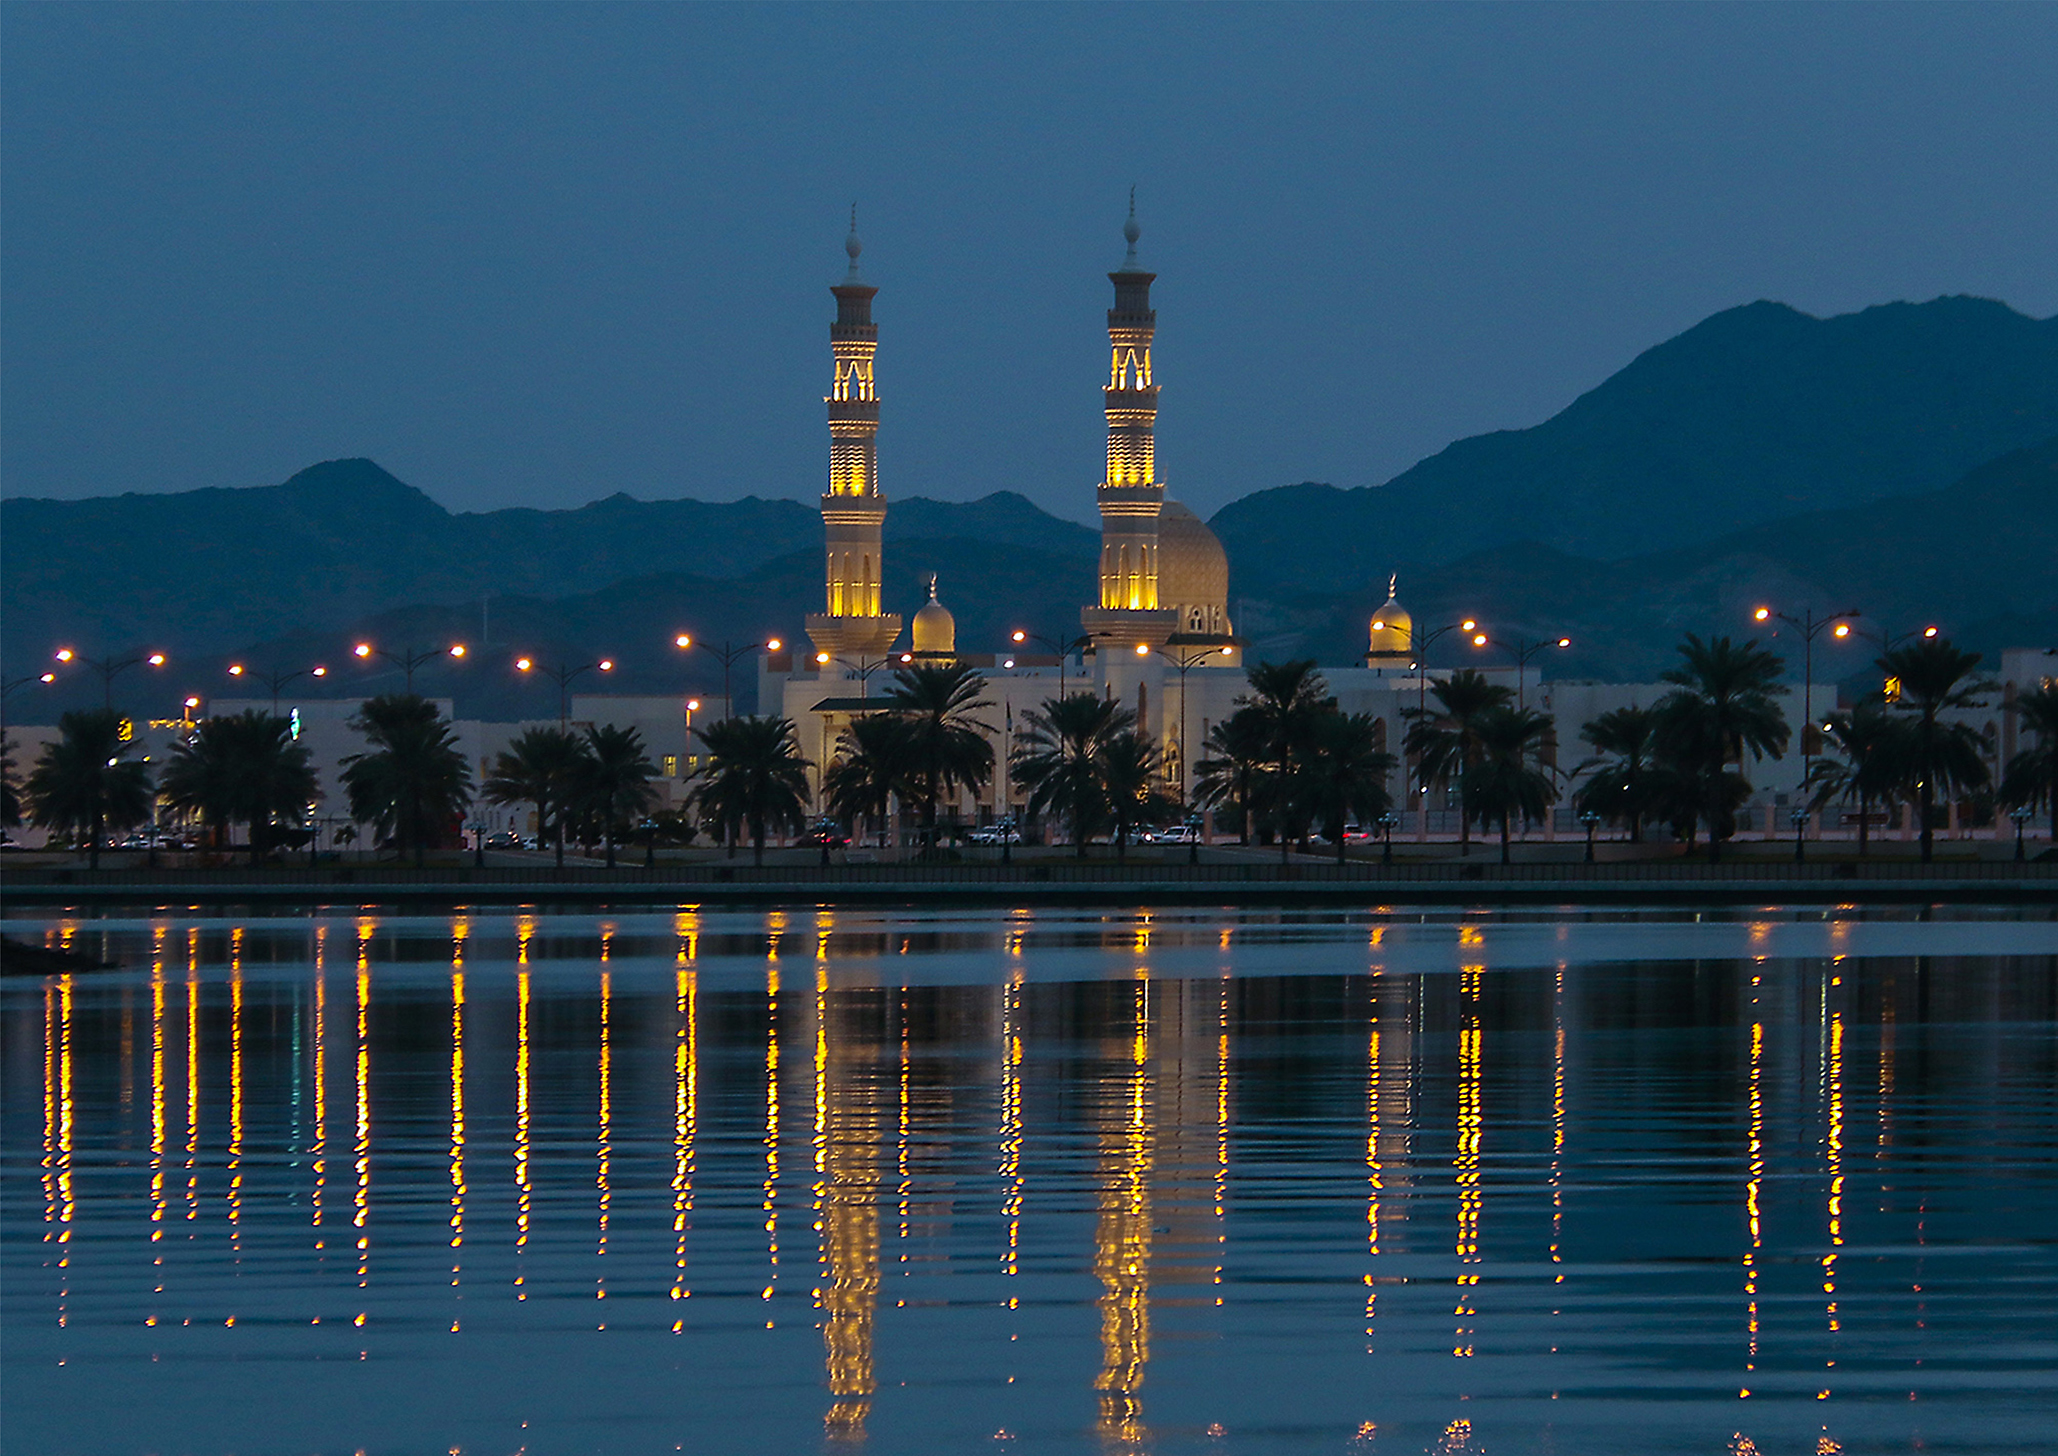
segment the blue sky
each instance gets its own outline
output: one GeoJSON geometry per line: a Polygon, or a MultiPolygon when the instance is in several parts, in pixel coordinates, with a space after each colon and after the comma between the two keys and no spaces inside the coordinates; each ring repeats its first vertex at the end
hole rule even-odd
{"type": "Polygon", "coordinates": [[[1464,434],[1536,423],[1645,349],[1719,309],[1767,296],[1819,314],[1964,291],[2043,317],[2057,310],[2058,6],[796,7],[12,6],[1,13],[0,489],[54,497],[275,482],[314,460],[367,454],[454,509],[573,505],[608,494],[814,497],[825,479],[827,334],[848,206],[856,199],[881,330],[882,475],[888,494],[970,498],[1002,487],[1084,519],[1102,468],[1102,332],[1128,186],[1138,185],[1145,262],[1159,271],[1160,475],[1203,514],[1250,490],[1306,479],[1373,485],[1464,434]]]}

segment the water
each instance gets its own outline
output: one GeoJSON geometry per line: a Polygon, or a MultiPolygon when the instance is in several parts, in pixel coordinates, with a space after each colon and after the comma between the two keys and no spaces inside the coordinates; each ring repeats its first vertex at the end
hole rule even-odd
{"type": "Polygon", "coordinates": [[[1177,1452],[2014,1452],[2058,1445],[2058,931],[2048,911],[1526,915],[867,911],[411,916],[338,910],[307,916],[10,921],[8,931],[111,953],[127,970],[0,989],[5,1098],[0,1192],[6,1447],[21,1452],[1177,1452]]]}

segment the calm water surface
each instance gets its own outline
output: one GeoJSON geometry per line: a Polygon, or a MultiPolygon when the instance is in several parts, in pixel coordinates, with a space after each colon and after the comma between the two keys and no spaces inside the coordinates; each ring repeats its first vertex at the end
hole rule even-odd
{"type": "Polygon", "coordinates": [[[1501,1452],[2029,1452],[2058,1446],[2058,937],[2050,911],[1649,914],[882,912],[396,915],[343,909],[306,916],[12,919],[8,932],[107,952],[127,970],[1,988],[5,1447],[25,1452],[1501,1452]]]}

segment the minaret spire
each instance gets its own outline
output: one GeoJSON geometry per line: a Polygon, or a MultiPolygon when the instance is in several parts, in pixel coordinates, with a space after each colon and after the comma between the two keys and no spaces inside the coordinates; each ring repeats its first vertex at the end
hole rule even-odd
{"type": "Polygon", "coordinates": [[[830,288],[838,303],[838,315],[830,330],[834,370],[831,394],[825,398],[831,437],[829,483],[821,504],[825,535],[825,611],[808,616],[807,629],[819,652],[883,654],[900,632],[901,618],[881,614],[882,534],[887,502],[878,487],[876,443],[880,409],[874,371],[878,332],[870,309],[878,289],[863,280],[858,269],[862,245],[856,229],[856,205],[853,201],[845,248],[850,268],[842,281],[830,288]]]}
{"type": "Polygon", "coordinates": [[[1114,306],[1106,314],[1112,361],[1103,399],[1108,432],[1106,477],[1096,493],[1104,529],[1098,606],[1082,614],[1086,630],[1147,642],[1162,642],[1176,627],[1176,612],[1159,608],[1158,520],[1166,492],[1155,474],[1154,429],[1158,395],[1151,362],[1156,320],[1149,293],[1155,275],[1140,267],[1135,249],[1141,230],[1135,214],[1135,188],[1131,188],[1129,214],[1122,231],[1129,248],[1121,268],[1108,275],[1115,288],[1114,306]]]}

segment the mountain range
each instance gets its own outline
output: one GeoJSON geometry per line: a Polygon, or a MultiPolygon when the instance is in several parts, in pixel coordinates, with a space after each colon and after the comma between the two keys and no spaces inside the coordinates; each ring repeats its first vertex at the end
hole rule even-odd
{"type": "MultiPolygon", "coordinates": [[[[1735,630],[1757,598],[1833,611],[1856,605],[1891,625],[1938,617],[1963,638],[1974,629],[2058,636],[2058,595],[2048,563],[2058,557],[2058,319],[2032,320],[1985,299],[1944,298],[1820,320],[1771,302],[1729,310],[1648,351],[1540,426],[1464,439],[1382,486],[1349,490],[1313,483],[1260,491],[1221,510],[1212,522],[1231,559],[1232,611],[1257,652],[1346,661],[1362,651],[1364,622],[1398,569],[1404,602],[1426,622],[1449,610],[1477,614],[1502,634],[1573,635],[1553,676],[1648,677],[1683,630],[1735,630]]],[[[65,641],[92,655],[147,645],[168,651],[196,689],[234,653],[263,663],[333,662],[350,635],[418,645],[450,637],[553,656],[608,652],[621,662],[617,691],[711,690],[706,658],[681,659],[668,643],[682,629],[711,640],[794,633],[819,600],[818,516],[807,504],[755,497],[727,503],[611,497],[574,510],[454,514],[366,459],[317,464],[274,487],[0,503],[0,639],[12,676],[65,641]]],[[[895,499],[886,522],[888,607],[910,612],[936,570],[966,646],[1000,646],[1009,630],[1068,631],[1092,588],[1098,534],[1005,492],[967,503],[895,499]]],[[[524,690],[481,664],[437,689],[460,693],[468,713],[517,714],[524,690]]],[[[76,688],[10,705],[17,720],[69,700],[76,688]]],[[[336,691],[359,691],[356,674],[337,673],[336,691]]]]}

